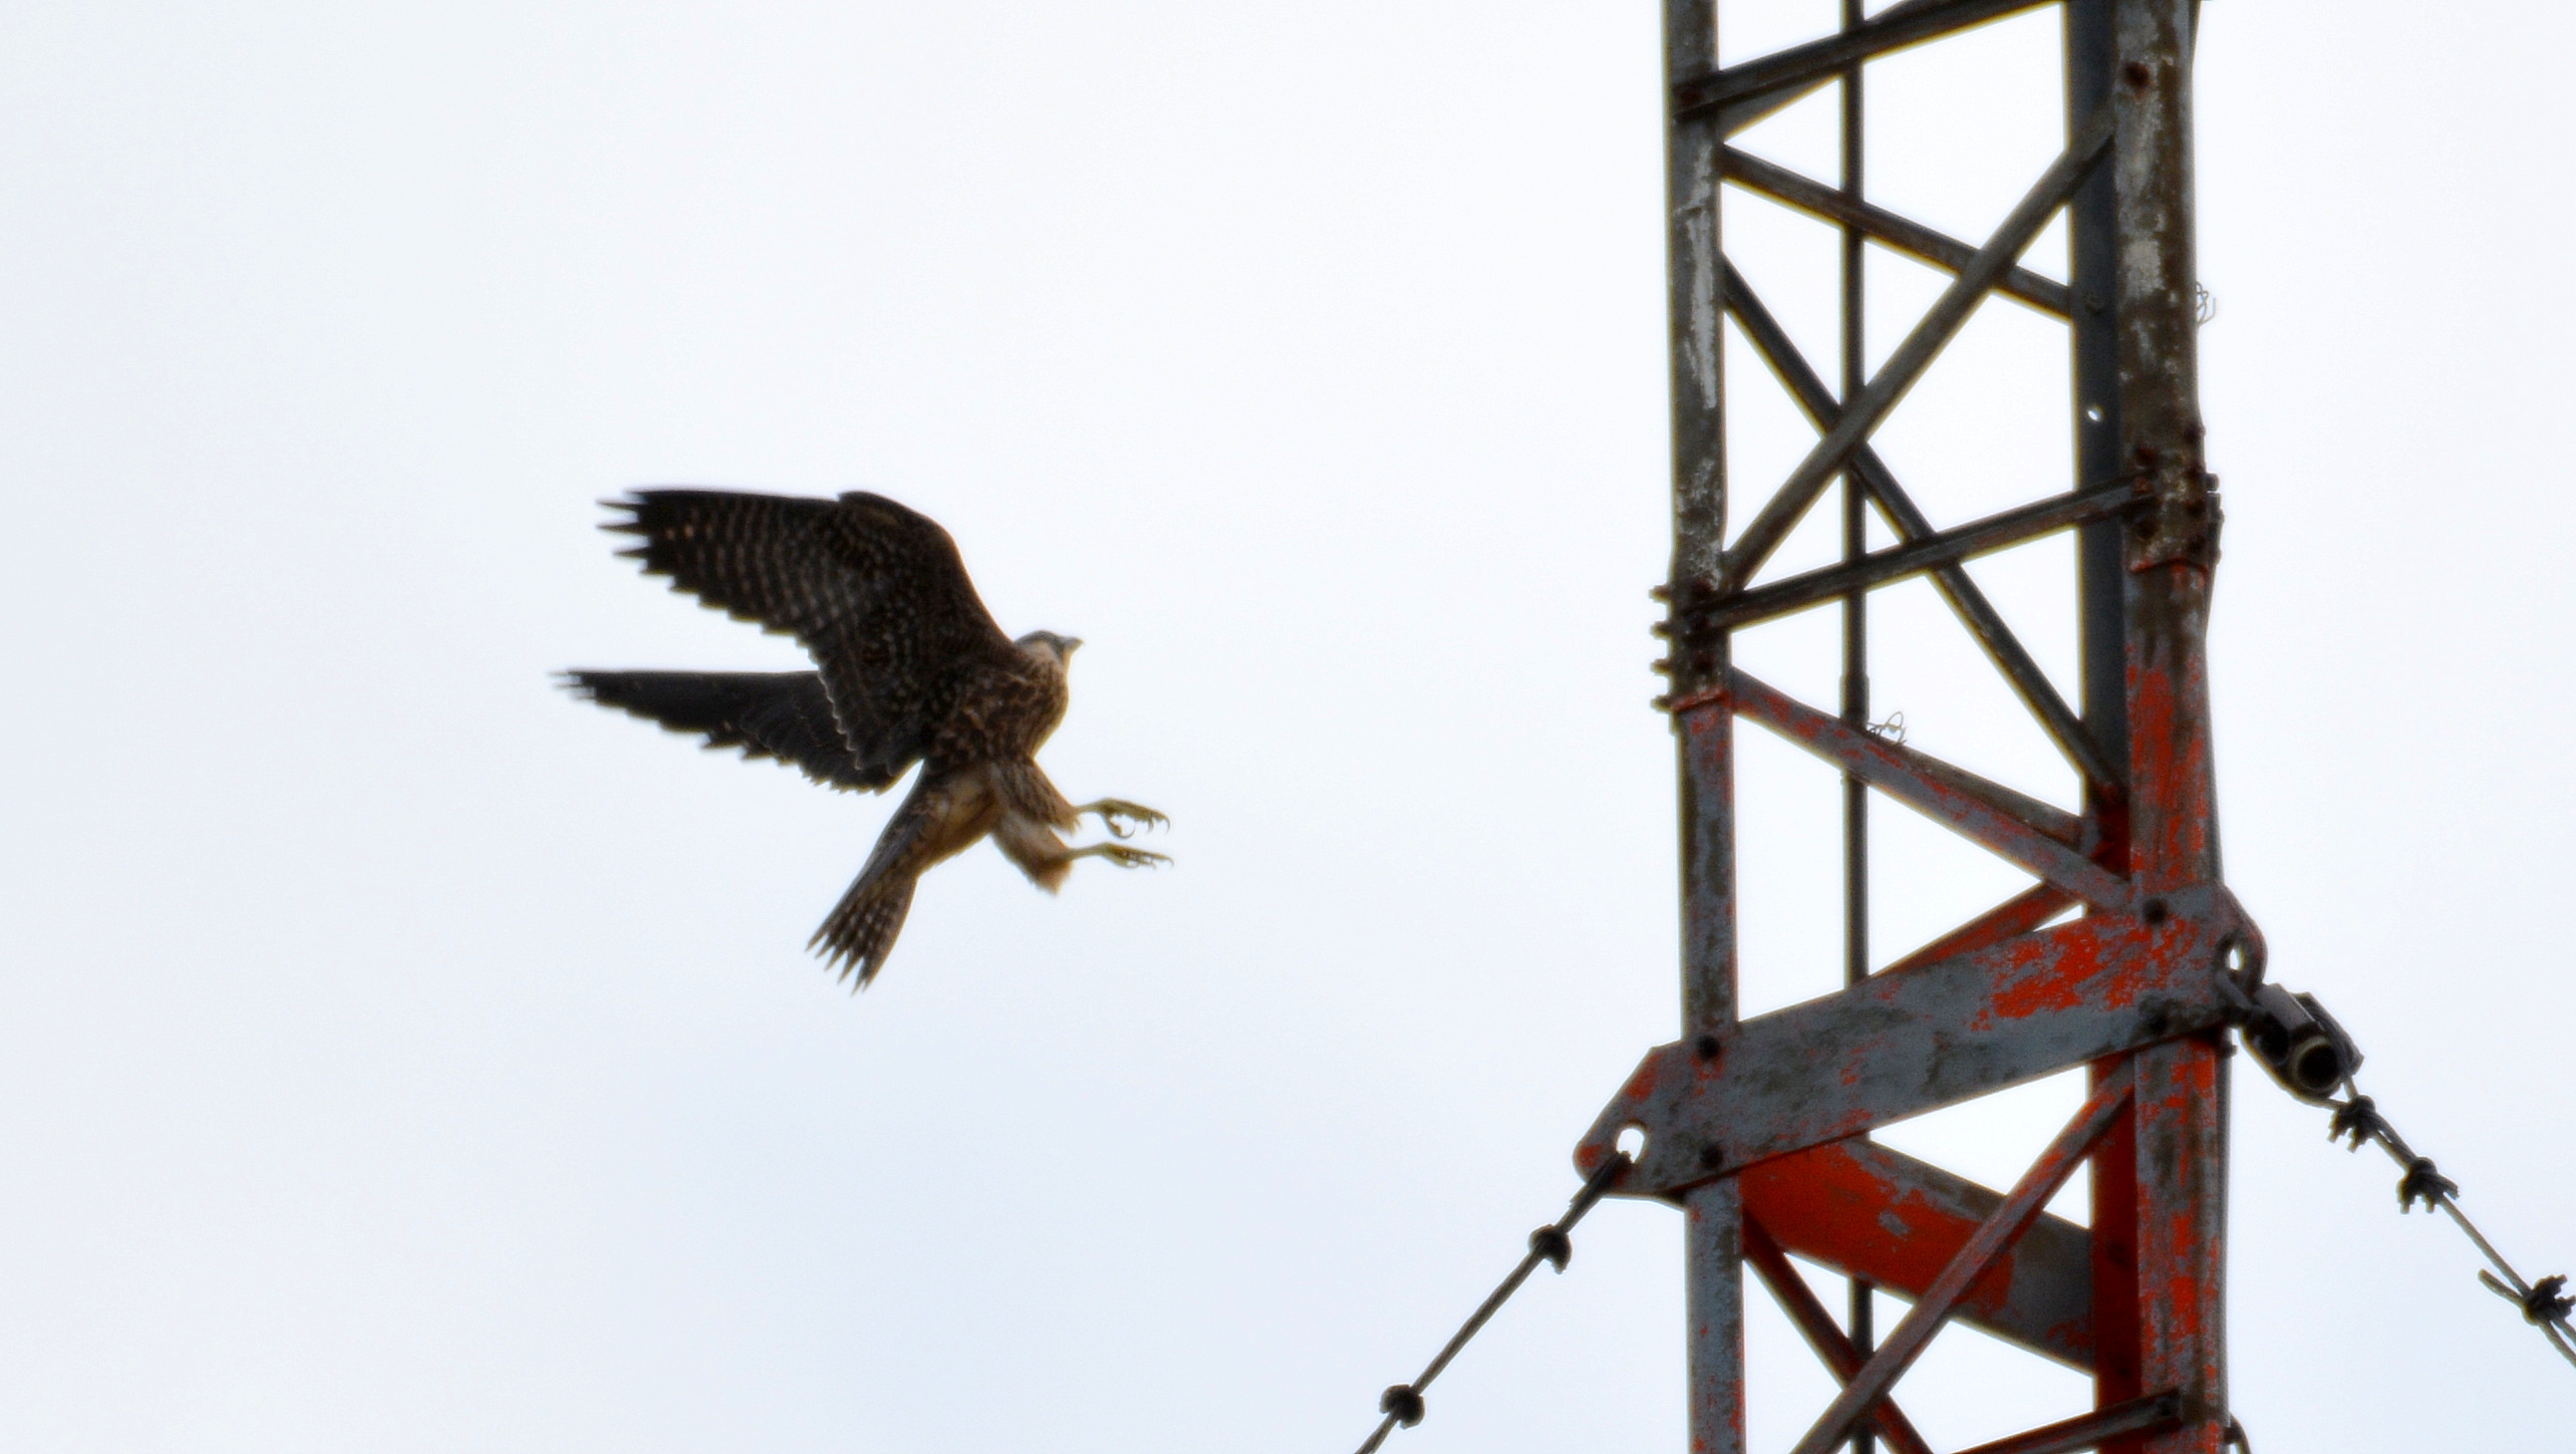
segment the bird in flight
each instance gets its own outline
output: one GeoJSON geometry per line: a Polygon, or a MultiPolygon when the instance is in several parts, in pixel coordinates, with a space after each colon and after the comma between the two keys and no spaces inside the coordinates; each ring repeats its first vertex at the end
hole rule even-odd
{"type": "Polygon", "coordinates": [[[621,515],[601,528],[642,538],[623,554],[712,607],[800,641],[819,670],[784,674],[572,670],[562,675],[575,694],[757,758],[779,759],[833,789],[884,792],[917,761],[922,769],[852,884],[808,944],[861,989],[880,971],[901,929],[922,873],[987,836],[1033,882],[1054,893],[1082,857],[1133,867],[1170,861],[1166,856],[1112,841],[1071,848],[1060,835],[1094,814],[1115,838],[1169,821],[1159,812],[1114,798],[1073,805],[1034,760],[1068,708],[1067,663],[1081,640],[1042,630],[1009,639],[982,604],[948,532],[927,517],[883,496],[856,491],[832,500],[691,489],[656,489],[604,504],[621,515]]]}

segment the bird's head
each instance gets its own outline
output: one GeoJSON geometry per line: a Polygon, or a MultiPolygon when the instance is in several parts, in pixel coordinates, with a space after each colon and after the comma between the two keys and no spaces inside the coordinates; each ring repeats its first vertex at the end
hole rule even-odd
{"type": "Polygon", "coordinates": [[[1083,643],[1081,638],[1062,635],[1054,632],[1041,630],[1029,633],[1018,639],[1016,644],[1024,650],[1049,657],[1061,668],[1067,666],[1073,654],[1083,643]]]}

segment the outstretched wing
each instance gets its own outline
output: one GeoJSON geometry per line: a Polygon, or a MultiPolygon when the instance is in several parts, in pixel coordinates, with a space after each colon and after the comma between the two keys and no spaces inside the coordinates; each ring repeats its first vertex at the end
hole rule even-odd
{"type": "Polygon", "coordinates": [[[703,735],[709,747],[741,749],[747,757],[775,759],[796,766],[814,781],[837,788],[882,791],[901,774],[862,764],[844,742],[822,682],[817,673],[707,673],[576,670],[562,673],[564,685],[578,695],[676,730],[703,735]]]}
{"type": "Polygon", "coordinates": [[[928,518],[880,495],[854,492],[835,501],[704,490],[650,490],[609,505],[629,516],[604,528],[642,536],[642,543],[624,553],[715,607],[799,639],[816,662],[840,732],[860,773],[897,775],[920,754],[966,682],[995,668],[1011,670],[1020,655],[980,601],[949,534],[928,518]]]}

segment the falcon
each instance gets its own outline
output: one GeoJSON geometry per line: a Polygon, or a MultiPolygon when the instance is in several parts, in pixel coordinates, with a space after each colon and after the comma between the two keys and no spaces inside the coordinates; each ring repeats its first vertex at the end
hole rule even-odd
{"type": "Polygon", "coordinates": [[[601,528],[642,538],[622,554],[713,608],[798,640],[816,664],[815,672],[759,673],[571,670],[562,683],[578,695],[757,759],[775,759],[834,789],[882,793],[919,762],[921,769],[858,876],[807,945],[861,989],[876,977],[900,932],[922,873],[990,836],[1004,856],[1040,887],[1055,893],[1079,858],[1099,858],[1123,868],[1168,862],[1168,857],[1112,841],[1071,848],[1060,835],[1094,814],[1115,839],[1169,821],[1159,812],[1117,799],[1071,804],[1034,760],[1068,708],[1067,663],[1082,641],[1046,630],[1008,638],[980,600],[949,533],[927,517],[883,496],[857,491],[832,500],[690,489],[658,489],[603,503],[621,515],[601,528]]]}

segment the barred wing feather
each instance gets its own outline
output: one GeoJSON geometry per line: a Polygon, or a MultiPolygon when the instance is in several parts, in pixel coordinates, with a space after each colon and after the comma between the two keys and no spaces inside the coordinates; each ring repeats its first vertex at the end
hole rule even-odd
{"type": "Polygon", "coordinates": [[[642,491],[610,506],[627,514],[605,528],[642,537],[626,554],[711,605],[800,640],[812,657],[859,776],[890,781],[928,749],[932,734],[963,695],[998,673],[1013,674],[1020,654],[980,601],[951,537],[934,521],[884,497],[858,491],[830,501],[720,491],[674,489],[642,491]]]}

